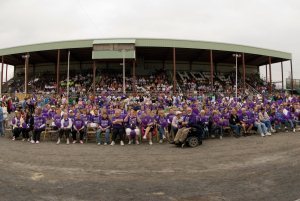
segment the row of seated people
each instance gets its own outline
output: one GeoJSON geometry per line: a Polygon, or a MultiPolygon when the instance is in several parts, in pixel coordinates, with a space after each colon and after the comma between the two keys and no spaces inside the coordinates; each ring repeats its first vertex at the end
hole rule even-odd
{"type": "Polygon", "coordinates": [[[207,109],[201,110],[198,114],[197,109],[189,107],[182,111],[170,109],[167,115],[164,110],[153,110],[149,109],[139,110],[138,108],[126,110],[122,109],[105,110],[101,112],[96,108],[92,111],[88,111],[84,109],[73,111],[63,110],[54,107],[49,109],[45,108],[36,108],[35,115],[31,115],[28,110],[23,114],[19,111],[12,120],[13,132],[13,141],[22,133],[24,140],[29,140],[29,132],[33,131],[32,143],[40,143],[40,133],[45,130],[47,119],[52,121],[50,126],[53,130],[57,130],[59,134],[57,143],[59,144],[62,137],[65,136],[68,144],[70,135],[72,133],[73,143],[77,143],[77,132],[79,136],[80,143],[83,143],[83,139],[88,129],[94,129],[97,143],[101,144],[101,134],[105,134],[105,140],[104,144],[114,144],[118,135],[121,141],[120,143],[124,146],[124,133],[128,137],[130,145],[134,141],[138,144],[139,135],[148,140],[151,145],[153,135],[158,133],[161,144],[167,132],[174,135],[168,135],[170,141],[173,141],[179,130],[187,125],[194,126],[200,126],[207,130],[209,134],[219,134],[222,139],[224,129],[230,127],[234,132],[236,137],[240,137],[243,132],[246,136],[254,127],[262,137],[269,135],[281,126],[289,127],[295,132],[296,125],[299,123],[299,114],[280,106],[277,111],[272,107],[267,113],[263,107],[259,107],[251,108],[245,107],[238,109],[219,108],[219,110],[215,109],[209,110],[207,109]],[[110,136],[112,132],[112,142],[110,142],[110,136]]]}

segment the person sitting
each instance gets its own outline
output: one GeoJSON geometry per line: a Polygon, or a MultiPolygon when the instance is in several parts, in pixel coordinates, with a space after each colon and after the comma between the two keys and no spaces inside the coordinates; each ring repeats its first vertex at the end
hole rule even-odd
{"type": "Polygon", "coordinates": [[[108,117],[107,113],[103,113],[102,116],[102,118],[100,120],[98,130],[96,132],[96,136],[98,144],[99,145],[101,145],[101,133],[105,132],[105,141],[104,145],[108,145],[106,144],[110,143],[110,132],[111,122],[108,117]]]}
{"type": "Polygon", "coordinates": [[[46,124],[46,118],[42,116],[42,110],[41,108],[37,108],[35,112],[34,120],[33,133],[33,137],[31,141],[31,143],[35,144],[33,143],[39,144],[40,138],[40,136],[41,132],[45,130],[46,124]]]}
{"type": "Polygon", "coordinates": [[[272,127],[269,115],[268,114],[265,109],[266,108],[261,108],[260,112],[259,113],[259,118],[262,123],[264,123],[267,128],[269,133],[274,132],[276,131],[272,128],[272,127]]]}
{"type": "Polygon", "coordinates": [[[167,117],[166,119],[165,114],[163,110],[159,110],[158,115],[156,118],[156,123],[159,135],[160,141],[159,139],[159,143],[163,143],[163,139],[165,138],[165,134],[167,130],[168,124],[167,117]]]}
{"type": "Polygon", "coordinates": [[[154,129],[154,118],[153,118],[151,113],[152,113],[150,109],[148,109],[147,108],[146,113],[142,119],[142,129],[144,129],[144,134],[143,139],[147,139],[148,136],[149,140],[149,144],[151,145],[153,144],[152,141],[152,137],[154,129]],[[151,133],[151,134],[148,133],[152,132],[151,133]]]}
{"type": "Polygon", "coordinates": [[[186,115],[185,115],[181,124],[182,128],[178,129],[174,140],[175,144],[182,143],[183,146],[185,144],[183,143],[187,137],[188,134],[191,128],[192,127],[196,127],[197,121],[197,120],[196,116],[192,113],[192,110],[189,106],[186,110],[186,115]]]}
{"type": "Polygon", "coordinates": [[[115,145],[115,142],[118,135],[120,138],[120,145],[123,146],[124,146],[124,131],[123,122],[124,120],[122,116],[121,115],[121,110],[119,109],[117,109],[114,114],[112,118],[112,140],[111,144],[112,146],[115,145]]]}
{"type": "Polygon", "coordinates": [[[254,109],[253,115],[254,123],[254,127],[258,128],[257,129],[257,132],[263,137],[270,135],[272,134],[267,131],[267,126],[266,128],[265,124],[260,121],[258,112],[259,108],[259,107],[256,106],[254,109]]]}
{"type": "Polygon", "coordinates": [[[59,137],[57,143],[58,144],[60,144],[61,139],[64,134],[66,138],[66,144],[69,144],[69,139],[72,125],[72,121],[69,117],[68,119],[68,115],[69,114],[65,113],[64,112],[63,117],[61,121],[61,132],[59,133],[59,137]]]}
{"type": "Polygon", "coordinates": [[[15,115],[15,116],[12,120],[13,131],[12,129],[13,135],[12,140],[14,140],[19,137],[22,131],[22,124],[24,123],[24,119],[21,117],[21,113],[20,112],[16,112],[15,115]]]}
{"type": "Polygon", "coordinates": [[[182,113],[181,111],[177,111],[176,110],[175,115],[172,120],[172,125],[171,123],[172,128],[171,128],[175,136],[174,135],[174,140],[176,135],[178,131],[178,130],[181,126],[181,123],[183,119],[182,118],[182,113]]]}
{"type": "Polygon", "coordinates": [[[240,137],[241,135],[241,123],[239,117],[238,118],[236,109],[232,109],[230,117],[229,122],[231,129],[233,129],[235,133],[235,137],[240,137]]]}
{"type": "Polygon", "coordinates": [[[140,134],[141,133],[139,128],[137,127],[140,125],[141,121],[137,114],[137,110],[132,109],[130,113],[124,118],[124,122],[126,122],[126,127],[125,132],[129,139],[129,143],[127,144],[132,144],[133,140],[134,138],[137,144],[139,144],[138,137],[140,134]]]}
{"type": "Polygon", "coordinates": [[[251,112],[247,112],[246,109],[247,108],[242,108],[241,119],[241,124],[244,132],[244,136],[247,136],[245,135],[250,134],[251,129],[252,131],[253,125],[253,124],[251,120],[251,112]]]}
{"type": "Polygon", "coordinates": [[[77,141],[77,133],[79,133],[80,143],[81,144],[83,144],[83,139],[85,124],[84,120],[81,118],[81,114],[78,112],[76,115],[76,117],[73,122],[72,136],[73,140],[73,144],[75,144],[77,141]]]}

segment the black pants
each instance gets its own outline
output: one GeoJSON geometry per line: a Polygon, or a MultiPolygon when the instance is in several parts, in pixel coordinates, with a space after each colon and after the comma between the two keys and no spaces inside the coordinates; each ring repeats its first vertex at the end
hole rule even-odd
{"type": "Polygon", "coordinates": [[[14,128],[13,131],[13,136],[16,138],[18,138],[20,135],[22,131],[22,128],[14,128]]]}
{"type": "MultiPolygon", "coordinates": [[[[77,134],[77,131],[75,130],[72,131],[72,136],[73,140],[77,141],[76,140],[77,135],[76,137],[77,134]]],[[[80,140],[83,140],[84,130],[80,130],[79,132],[79,136],[80,140]]]]}
{"type": "Polygon", "coordinates": [[[67,140],[70,136],[71,129],[61,129],[59,133],[59,138],[62,138],[63,135],[65,135],[67,140]]]}
{"type": "Polygon", "coordinates": [[[42,131],[44,131],[44,129],[39,129],[37,130],[33,130],[33,141],[36,141],[34,142],[39,141],[40,141],[40,136],[42,131]]]}
{"type": "Polygon", "coordinates": [[[125,131],[124,133],[124,128],[113,128],[112,131],[112,141],[115,141],[118,135],[120,136],[120,140],[123,141],[124,141],[124,137],[125,131]]]}
{"type": "Polygon", "coordinates": [[[28,139],[29,138],[29,134],[30,130],[29,128],[23,128],[22,130],[22,134],[23,138],[28,139]]]}

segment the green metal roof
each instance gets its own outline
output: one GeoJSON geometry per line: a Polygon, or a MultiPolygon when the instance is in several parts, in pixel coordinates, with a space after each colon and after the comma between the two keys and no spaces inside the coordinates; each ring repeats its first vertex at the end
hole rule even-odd
{"type": "Polygon", "coordinates": [[[134,43],[138,47],[166,47],[185,48],[202,49],[223,51],[236,52],[260,55],[280,58],[288,60],[293,58],[291,53],[274,50],[267,49],[248,46],[224,43],[215,42],[199,41],[188,40],[166,39],[141,39],[125,38],[123,39],[119,38],[114,39],[101,39],[79,40],[56,42],[45,43],[39,44],[27,45],[16,47],[6,48],[0,49],[0,56],[15,54],[40,51],[60,49],[65,49],[80,48],[93,47],[93,44],[121,43],[134,43]]]}
{"type": "Polygon", "coordinates": [[[135,44],[136,40],[137,39],[98,39],[100,40],[95,40],[94,39],[93,44],[111,44],[115,43],[120,44],[135,44]]]}

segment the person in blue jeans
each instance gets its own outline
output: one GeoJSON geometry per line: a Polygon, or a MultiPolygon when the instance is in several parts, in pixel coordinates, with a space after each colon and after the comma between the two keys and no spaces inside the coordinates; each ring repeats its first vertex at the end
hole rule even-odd
{"type": "Polygon", "coordinates": [[[103,112],[102,117],[99,123],[99,127],[96,133],[96,136],[98,144],[99,146],[101,143],[101,133],[105,132],[105,141],[104,145],[106,145],[110,143],[110,128],[112,123],[111,122],[108,117],[107,113],[104,113],[103,112]]]}
{"type": "Polygon", "coordinates": [[[240,120],[238,116],[237,115],[237,111],[234,109],[232,109],[231,114],[229,121],[229,122],[231,129],[233,129],[235,133],[235,137],[240,137],[241,135],[241,128],[242,128],[240,120]]]}

